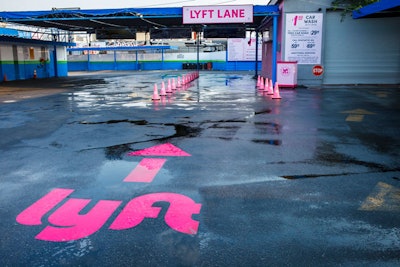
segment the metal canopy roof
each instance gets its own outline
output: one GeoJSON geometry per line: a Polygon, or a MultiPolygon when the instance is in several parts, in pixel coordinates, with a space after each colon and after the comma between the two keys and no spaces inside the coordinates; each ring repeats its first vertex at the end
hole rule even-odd
{"type": "Polygon", "coordinates": [[[392,17],[396,17],[400,16],[400,0],[380,0],[380,1],[370,4],[352,12],[352,16],[354,19],[363,18],[392,17]]]}
{"type": "MultiPolygon", "coordinates": [[[[167,27],[182,26],[182,19],[183,7],[171,7],[169,8],[140,8],[85,10],[63,10],[12,12],[0,12],[0,21],[21,24],[29,26],[34,26],[46,28],[56,28],[68,31],[78,31],[93,32],[97,29],[112,28],[129,28],[146,31],[154,27],[167,27]]],[[[255,28],[259,26],[267,16],[275,14],[279,12],[279,7],[274,5],[268,6],[256,6],[253,6],[253,23],[246,24],[246,28],[255,28]]],[[[199,27],[199,25],[184,25],[188,27],[199,27]]]]}
{"type": "Polygon", "coordinates": [[[69,42],[63,42],[49,41],[33,39],[22,38],[13,36],[0,36],[0,42],[5,42],[14,44],[16,43],[20,43],[32,45],[42,45],[61,46],[75,46],[75,43],[69,42]]]}

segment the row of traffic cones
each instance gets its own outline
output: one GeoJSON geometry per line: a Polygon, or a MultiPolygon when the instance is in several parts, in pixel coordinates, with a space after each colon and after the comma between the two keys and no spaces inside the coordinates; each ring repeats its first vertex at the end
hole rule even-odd
{"type": "Polygon", "coordinates": [[[259,75],[257,79],[257,86],[258,90],[266,92],[267,95],[272,95],[272,99],[281,99],[280,93],[279,90],[279,86],[277,82],[275,82],[275,86],[273,86],[273,84],[272,79],[265,78],[265,79],[261,76],[259,75]]]}
{"type": "Polygon", "coordinates": [[[165,96],[169,94],[171,94],[176,90],[183,87],[187,87],[190,83],[191,82],[199,77],[199,72],[191,72],[177,77],[177,79],[173,78],[169,79],[166,87],[164,80],[161,84],[160,94],[158,91],[158,87],[157,83],[154,84],[154,88],[153,93],[152,100],[155,101],[161,100],[161,96],[165,96]]]}

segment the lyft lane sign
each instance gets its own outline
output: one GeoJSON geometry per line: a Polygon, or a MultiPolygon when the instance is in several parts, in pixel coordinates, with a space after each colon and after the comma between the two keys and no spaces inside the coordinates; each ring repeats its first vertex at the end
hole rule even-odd
{"type": "Polygon", "coordinates": [[[253,5],[229,5],[227,6],[183,6],[183,24],[197,24],[218,23],[222,24],[227,23],[253,23],[253,5]]]}

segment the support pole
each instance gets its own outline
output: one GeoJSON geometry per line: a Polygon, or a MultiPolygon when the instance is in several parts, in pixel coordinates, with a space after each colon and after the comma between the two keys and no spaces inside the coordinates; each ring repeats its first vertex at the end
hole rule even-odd
{"type": "Polygon", "coordinates": [[[91,71],[91,67],[90,54],[90,50],[87,50],[88,55],[87,53],[88,56],[87,61],[88,71],[91,71]]]}
{"type": "Polygon", "coordinates": [[[164,50],[162,47],[161,51],[162,57],[162,64],[161,68],[163,71],[164,67],[164,50]]]}
{"type": "Polygon", "coordinates": [[[138,71],[139,69],[139,65],[138,56],[138,52],[136,49],[135,53],[136,57],[136,65],[138,71]]]}
{"type": "Polygon", "coordinates": [[[273,18],[273,37],[272,50],[273,48],[272,55],[272,81],[274,85],[276,81],[277,69],[277,51],[278,33],[278,15],[274,15],[273,18]]]}
{"type": "Polygon", "coordinates": [[[201,33],[197,32],[196,36],[196,40],[197,56],[197,62],[196,66],[197,65],[196,69],[198,72],[200,68],[199,63],[200,59],[199,61],[200,47],[200,34],[201,33]]]}
{"type": "MultiPolygon", "coordinates": [[[[254,78],[257,78],[258,76],[258,45],[259,47],[258,36],[259,33],[256,29],[256,39],[255,54],[255,74],[254,78]]],[[[251,39],[251,36],[250,37],[251,39]]]]}
{"type": "Polygon", "coordinates": [[[58,46],[54,45],[53,57],[54,63],[53,62],[54,66],[55,77],[59,77],[58,74],[58,66],[57,59],[58,61],[57,56],[57,47],[58,46]]]}
{"type": "Polygon", "coordinates": [[[116,50],[114,50],[114,70],[117,70],[117,57],[116,50]]]}

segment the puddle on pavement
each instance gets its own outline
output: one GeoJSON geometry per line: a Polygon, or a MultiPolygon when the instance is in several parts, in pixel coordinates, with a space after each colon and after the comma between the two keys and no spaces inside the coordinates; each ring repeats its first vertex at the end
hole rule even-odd
{"type": "Polygon", "coordinates": [[[386,135],[382,135],[373,133],[362,132],[358,132],[357,134],[356,132],[357,137],[364,145],[369,147],[378,152],[390,154],[395,152],[393,148],[398,144],[397,140],[394,138],[386,135]]]}
{"type": "Polygon", "coordinates": [[[385,172],[389,170],[389,168],[383,165],[378,163],[362,161],[346,155],[336,152],[334,145],[325,143],[318,145],[315,153],[315,157],[317,161],[323,162],[329,165],[345,164],[352,165],[356,165],[363,166],[370,169],[378,171],[385,172]]]}
{"type": "MultiPolygon", "coordinates": [[[[122,160],[108,160],[104,161],[98,170],[95,181],[97,187],[103,187],[108,189],[111,191],[120,192],[125,189],[130,191],[129,187],[126,187],[130,184],[138,184],[142,186],[145,186],[151,183],[153,184],[161,184],[165,183],[169,181],[173,178],[171,174],[168,170],[168,168],[158,168],[157,172],[156,172],[154,177],[151,177],[151,180],[147,180],[149,173],[149,169],[144,168],[140,168],[141,162],[143,162],[143,158],[139,157],[131,156],[126,159],[122,160]],[[133,171],[138,176],[133,179],[128,178],[133,171]]],[[[97,190],[99,189],[90,188],[88,190],[97,190]]],[[[152,159],[146,158],[149,160],[159,160],[157,159],[152,159]]],[[[151,168],[156,166],[150,165],[151,168]]]]}
{"type": "Polygon", "coordinates": [[[348,175],[348,173],[344,173],[340,174],[313,174],[295,175],[290,175],[280,176],[283,178],[291,180],[302,179],[315,178],[331,176],[331,177],[334,176],[348,175]]]}
{"type": "Polygon", "coordinates": [[[262,134],[281,134],[281,125],[277,124],[278,123],[266,122],[255,122],[254,124],[256,129],[262,134]]]}
{"type": "MultiPolygon", "coordinates": [[[[311,174],[293,175],[285,175],[280,177],[291,180],[302,179],[314,178],[327,177],[341,176],[352,175],[356,175],[361,173],[353,172],[348,172],[350,173],[345,173],[327,174],[311,174]]],[[[396,168],[394,169],[387,169],[380,172],[395,172],[400,170],[396,168]]],[[[394,179],[400,181],[400,178],[396,177],[392,177],[392,179],[394,179]]],[[[371,172],[376,172],[374,171],[373,171],[371,172]]],[[[369,173],[367,172],[366,172],[364,173],[369,173]]]]}
{"type": "MultiPolygon", "coordinates": [[[[168,136],[157,138],[152,139],[143,141],[133,142],[105,147],[104,150],[106,158],[112,160],[118,160],[122,159],[123,155],[133,150],[131,146],[135,144],[151,142],[165,142],[170,140],[174,138],[185,137],[190,138],[198,136],[201,132],[202,128],[193,127],[181,124],[162,124],[165,126],[173,126],[175,129],[175,134],[168,136]]],[[[148,125],[146,124],[136,124],[139,125],[148,125]]]]}
{"type": "Polygon", "coordinates": [[[213,124],[213,125],[208,128],[226,129],[230,129],[237,130],[241,127],[239,126],[230,125],[226,126],[226,125],[213,124]]]}
{"type": "Polygon", "coordinates": [[[145,120],[132,120],[125,119],[121,120],[110,120],[106,121],[94,122],[81,121],[80,124],[94,125],[97,124],[110,124],[125,123],[129,123],[137,125],[146,125],[149,123],[145,120]]]}
{"type": "Polygon", "coordinates": [[[121,144],[119,145],[111,146],[104,148],[105,155],[107,159],[114,160],[122,159],[122,155],[126,154],[127,153],[132,150],[130,146],[130,144],[121,144]]]}
{"type": "Polygon", "coordinates": [[[252,142],[257,143],[272,145],[279,146],[282,144],[282,140],[276,139],[269,139],[271,140],[267,139],[266,140],[260,139],[255,139],[251,140],[252,142]]]}
{"type": "Polygon", "coordinates": [[[176,133],[170,137],[168,138],[181,137],[195,137],[199,135],[201,131],[201,128],[188,126],[187,125],[179,124],[164,124],[167,126],[174,126],[175,128],[176,133]]]}
{"type": "Polygon", "coordinates": [[[257,115],[264,114],[268,114],[272,112],[272,110],[270,109],[265,109],[267,110],[255,111],[254,114],[257,115]]]}
{"type": "Polygon", "coordinates": [[[204,123],[202,124],[207,123],[244,123],[248,122],[246,120],[236,119],[232,119],[228,120],[223,120],[215,121],[207,120],[201,123],[204,123]]]}
{"type": "Polygon", "coordinates": [[[118,186],[123,180],[134,168],[137,164],[137,162],[124,161],[120,160],[114,160],[112,161],[107,161],[101,166],[100,171],[96,178],[96,183],[102,184],[104,186],[118,186]]]}

